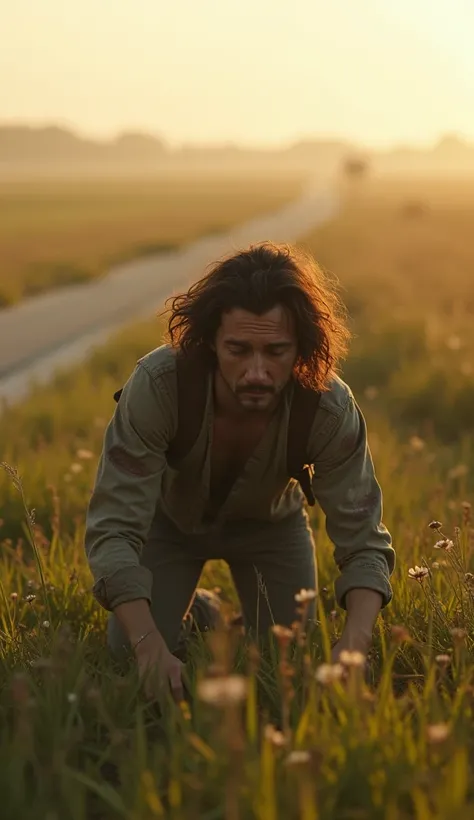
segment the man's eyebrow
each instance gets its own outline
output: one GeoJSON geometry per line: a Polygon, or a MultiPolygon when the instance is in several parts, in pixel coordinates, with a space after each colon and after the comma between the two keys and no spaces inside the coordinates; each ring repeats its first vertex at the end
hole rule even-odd
{"type": "Polygon", "coordinates": [[[284,340],[282,341],[272,342],[267,345],[266,346],[266,347],[271,348],[287,348],[292,346],[292,342],[288,340],[284,340]]]}
{"type": "MultiPolygon", "coordinates": [[[[264,346],[268,349],[283,348],[288,348],[292,346],[292,342],[288,340],[282,340],[280,341],[270,342],[264,346]]],[[[230,337],[224,340],[224,344],[245,347],[251,344],[247,341],[230,337]]]]}

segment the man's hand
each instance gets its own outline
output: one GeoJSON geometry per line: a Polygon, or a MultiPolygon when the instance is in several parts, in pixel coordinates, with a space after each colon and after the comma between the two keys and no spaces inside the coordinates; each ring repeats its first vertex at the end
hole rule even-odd
{"type": "Polygon", "coordinates": [[[348,635],[345,629],[343,634],[337,643],[333,647],[331,651],[331,662],[335,663],[339,662],[341,652],[345,650],[350,651],[356,651],[361,653],[366,656],[370,647],[370,637],[364,634],[356,635],[348,635]]]}
{"type": "Polygon", "coordinates": [[[382,605],[382,595],[374,590],[362,589],[354,589],[347,593],[346,599],[347,611],[347,618],[341,637],[332,649],[331,656],[331,662],[338,662],[340,653],[344,650],[361,652],[365,657],[370,647],[374,623],[382,605]]]}
{"type": "Polygon", "coordinates": [[[118,605],[114,611],[119,622],[127,636],[131,646],[135,647],[134,652],[137,661],[140,681],[143,683],[146,696],[150,699],[155,699],[168,692],[170,686],[174,699],[179,702],[183,699],[182,671],[185,666],[170,652],[153,619],[148,601],[144,599],[136,599],[118,605]],[[145,638],[139,640],[140,636],[146,634],[145,638]]]}
{"type": "Polygon", "coordinates": [[[183,663],[168,650],[159,632],[156,631],[147,636],[137,647],[135,651],[140,680],[143,684],[146,697],[152,700],[164,695],[169,687],[176,702],[180,702],[184,697],[182,677],[183,663]]]}

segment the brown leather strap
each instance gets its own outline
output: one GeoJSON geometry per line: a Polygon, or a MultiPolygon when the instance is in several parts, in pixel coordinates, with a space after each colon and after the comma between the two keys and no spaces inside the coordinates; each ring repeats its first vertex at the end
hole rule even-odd
{"type": "Polygon", "coordinates": [[[207,392],[208,379],[210,364],[209,358],[204,351],[198,349],[188,353],[178,351],[177,357],[178,428],[174,438],[168,447],[168,455],[172,461],[178,461],[189,453],[198,437],[203,422],[207,392]]]}
{"type": "Polygon", "coordinates": [[[304,388],[298,382],[295,386],[288,429],[287,448],[287,466],[289,475],[299,481],[309,505],[314,507],[315,499],[311,482],[313,472],[312,466],[307,463],[308,457],[308,442],[311,429],[321,396],[319,392],[304,388]]]}
{"type": "MultiPolygon", "coordinates": [[[[210,364],[209,355],[198,349],[186,354],[180,350],[177,354],[177,364],[176,371],[177,375],[178,417],[178,424],[175,436],[170,443],[167,453],[171,461],[179,461],[191,450],[199,434],[203,421],[207,391],[207,382],[210,364]]],[[[114,393],[114,400],[118,403],[123,391],[123,387],[114,393]]]]}

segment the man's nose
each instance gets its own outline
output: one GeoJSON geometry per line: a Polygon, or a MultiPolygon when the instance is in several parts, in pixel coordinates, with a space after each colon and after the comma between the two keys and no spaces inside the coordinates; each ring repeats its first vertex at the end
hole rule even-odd
{"type": "Polygon", "coordinates": [[[247,377],[248,381],[259,382],[267,382],[269,378],[264,358],[258,354],[254,356],[249,364],[247,372],[247,377]]]}

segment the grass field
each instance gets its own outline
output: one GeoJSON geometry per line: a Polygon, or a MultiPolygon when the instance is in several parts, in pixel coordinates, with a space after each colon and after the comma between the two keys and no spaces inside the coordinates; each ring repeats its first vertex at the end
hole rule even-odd
{"type": "Polygon", "coordinates": [[[104,272],[111,264],[133,257],[158,252],[181,245],[203,234],[217,232],[246,219],[277,208],[297,194],[301,186],[299,179],[251,176],[184,176],[177,174],[138,179],[88,178],[81,180],[58,179],[31,181],[2,181],[0,193],[0,307],[54,287],[85,281],[104,272]]]}
{"type": "MultiPolygon", "coordinates": [[[[335,606],[332,586],[336,572],[321,515],[313,515],[322,591],[318,627],[285,658],[286,648],[276,640],[273,657],[262,658],[237,635],[218,635],[206,646],[195,644],[189,668],[193,696],[190,708],[168,705],[164,718],[141,697],[134,670],[122,677],[105,652],[105,614],[93,600],[82,550],[84,516],[106,423],[115,409],[112,394],[128,375],[138,357],[159,343],[161,329],[152,322],[127,329],[83,366],[63,376],[2,417],[0,440],[3,461],[19,470],[23,482],[6,470],[0,477],[2,516],[1,596],[0,791],[5,818],[44,819],[129,818],[302,820],[435,820],[472,818],[474,811],[474,729],[473,572],[474,527],[472,517],[474,451],[470,410],[473,406],[472,243],[474,186],[374,182],[348,192],[339,217],[304,240],[324,267],[341,277],[355,338],[344,372],[367,416],[371,446],[385,501],[385,517],[397,551],[393,602],[378,619],[366,680],[358,666],[348,669],[348,685],[331,680],[325,666],[329,645],[342,630],[343,615],[335,606]],[[211,659],[229,676],[221,688],[198,689],[199,680],[212,677],[211,659]],[[414,566],[423,567],[416,580],[408,576],[414,566]],[[443,523],[440,531],[427,526],[435,519],[443,523]]],[[[207,568],[204,583],[220,587],[230,607],[236,602],[224,565],[216,561],[207,568]]]]}

